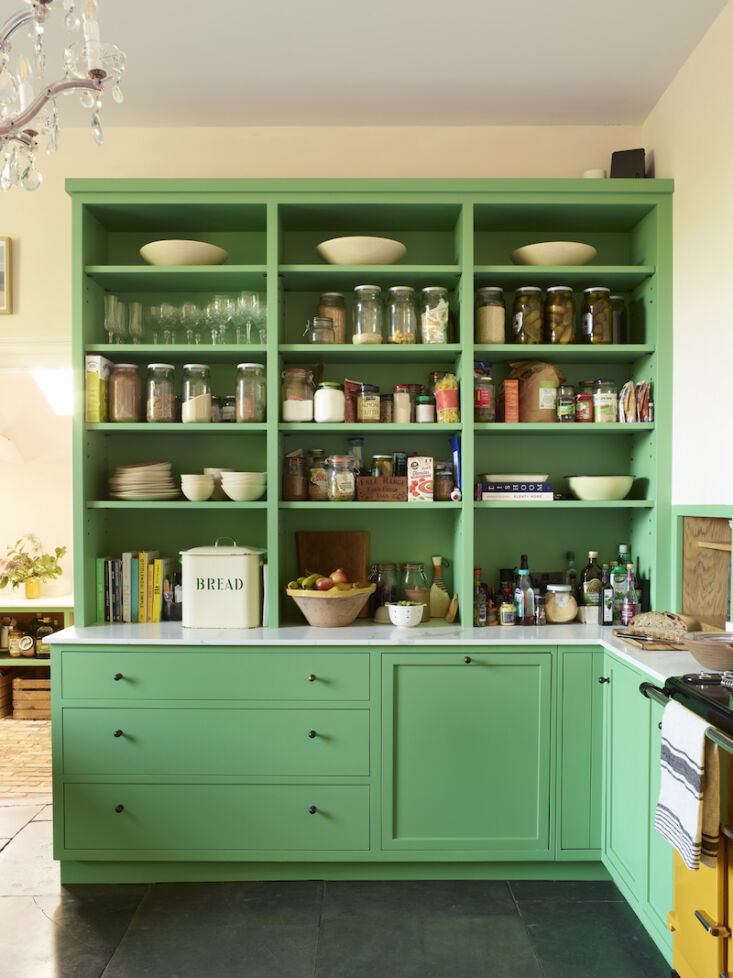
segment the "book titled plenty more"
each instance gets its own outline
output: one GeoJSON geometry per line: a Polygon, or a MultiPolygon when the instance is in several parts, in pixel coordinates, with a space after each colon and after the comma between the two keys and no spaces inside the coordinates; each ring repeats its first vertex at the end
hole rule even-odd
{"type": "Polygon", "coordinates": [[[554,499],[554,495],[551,482],[542,481],[516,480],[514,481],[501,481],[483,482],[475,484],[475,501],[550,501],[554,499]]]}
{"type": "Polygon", "coordinates": [[[98,622],[123,623],[160,622],[166,590],[171,588],[172,575],[175,565],[175,558],[161,557],[158,551],[124,552],[120,557],[97,557],[96,562],[96,617],[98,622]]]}

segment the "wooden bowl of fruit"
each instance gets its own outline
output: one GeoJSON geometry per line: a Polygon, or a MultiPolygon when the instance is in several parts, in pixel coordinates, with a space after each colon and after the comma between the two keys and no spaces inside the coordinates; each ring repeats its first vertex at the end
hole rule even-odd
{"type": "Polygon", "coordinates": [[[369,597],[377,589],[375,584],[365,585],[348,582],[344,573],[339,570],[328,576],[312,573],[290,582],[284,593],[292,598],[310,625],[327,628],[348,626],[356,619],[369,597]]]}

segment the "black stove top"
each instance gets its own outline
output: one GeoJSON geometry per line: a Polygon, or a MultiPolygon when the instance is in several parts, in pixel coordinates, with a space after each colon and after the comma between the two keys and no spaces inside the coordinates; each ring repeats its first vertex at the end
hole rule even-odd
{"type": "Polygon", "coordinates": [[[733,736],[733,672],[689,674],[668,678],[664,687],[665,694],[673,698],[720,729],[733,736]]]}

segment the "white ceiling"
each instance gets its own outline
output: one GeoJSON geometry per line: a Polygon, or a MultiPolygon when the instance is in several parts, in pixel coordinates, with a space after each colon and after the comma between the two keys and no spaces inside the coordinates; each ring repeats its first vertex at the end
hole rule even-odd
{"type": "Polygon", "coordinates": [[[641,124],[727,0],[510,0],[499,5],[473,0],[374,0],[358,5],[352,0],[292,0],[267,4],[227,0],[185,4],[177,0],[98,0],[103,40],[117,43],[128,54],[124,105],[105,105],[105,126],[322,125],[584,125],[641,124]]]}

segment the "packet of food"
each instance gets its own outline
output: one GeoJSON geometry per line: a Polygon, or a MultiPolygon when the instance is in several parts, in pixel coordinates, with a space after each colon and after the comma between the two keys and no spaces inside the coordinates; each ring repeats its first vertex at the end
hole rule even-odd
{"type": "Polygon", "coordinates": [[[632,423],[637,421],[637,405],[636,390],[633,381],[629,381],[623,385],[619,394],[618,408],[619,414],[618,420],[621,422],[632,423]]]}

